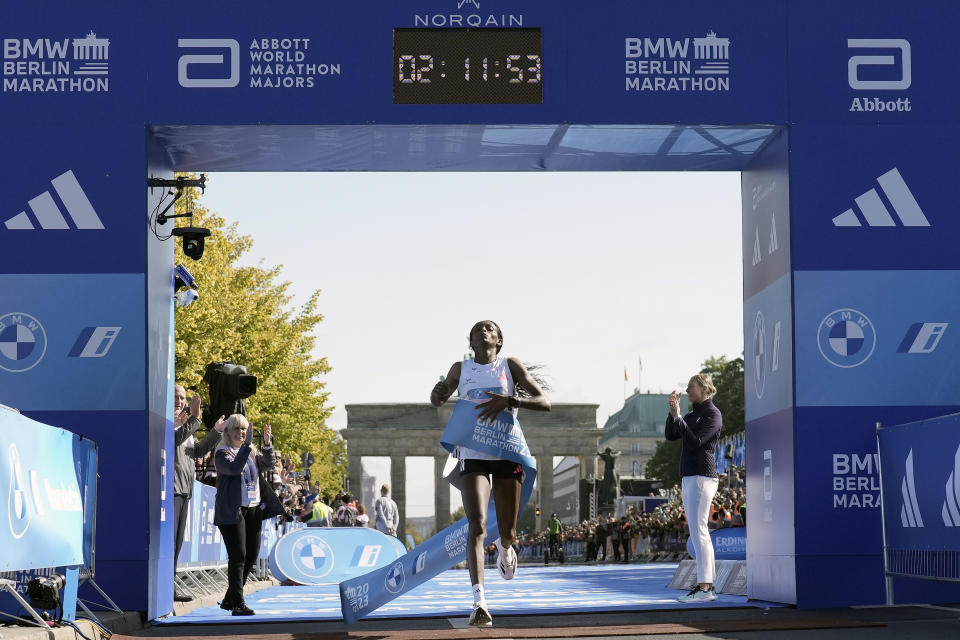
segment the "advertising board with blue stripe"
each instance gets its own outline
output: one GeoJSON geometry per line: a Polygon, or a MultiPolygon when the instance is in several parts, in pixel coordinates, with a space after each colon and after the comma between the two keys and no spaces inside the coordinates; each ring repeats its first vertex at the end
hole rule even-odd
{"type": "Polygon", "coordinates": [[[952,191],[960,161],[950,150],[960,144],[960,127],[944,125],[919,124],[908,127],[889,127],[879,136],[875,128],[834,125],[794,125],[791,134],[792,261],[794,270],[937,269],[957,268],[953,238],[960,232],[960,220],[954,213],[955,196],[952,191]]]}
{"type": "MultiPolygon", "coordinates": [[[[714,550],[715,560],[746,560],[747,536],[745,527],[718,528],[709,533],[714,550]]],[[[692,538],[688,538],[686,546],[687,554],[696,559],[696,554],[692,542],[692,538]]]]}
{"type": "Polygon", "coordinates": [[[795,277],[795,303],[797,382],[797,406],[916,405],[944,406],[958,404],[960,384],[960,361],[956,357],[955,338],[951,327],[960,317],[960,297],[943,294],[960,289],[960,271],[825,271],[821,272],[796,272],[795,277]]]}
{"type": "Polygon", "coordinates": [[[0,379],[5,401],[22,410],[134,410],[143,408],[145,401],[143,391],[145,382],[142,362],[144,346],[144,314],[142,305],[130,305],[129,300],[142,299],[142,276],[131,274],[90,274],[34,275],[0,275],[0,291],[5,292],[0,305],[0,379]]]}
{"type": "Polygon", "coordinates": [[[789,35],[790,49],[791,117],[798,122],[843,121],[852,124],[894,124],[956,121],[956,104],[960,94],[955,83],[943,81],[954,73],[955,51],[950,38],[935,36],[947,25],[960,21],[960,7],[950,2],[927,1],[909,5],[893,1],[844,3],[850,11],[838,11],[837,3],[826,0],[811,0],[791,10],[789,35]],[[823,15],[831,15],[830,20],[823,20],[823,15]]]}
{"type": "Polygon", "coordinates": [[[391,564],[407,551],[397,538],[366,527],[309,527],[287,533],[277,541],[269,555],[271,571],[281,581],[289,581],[303,585],[336,583],[391,564]]]}

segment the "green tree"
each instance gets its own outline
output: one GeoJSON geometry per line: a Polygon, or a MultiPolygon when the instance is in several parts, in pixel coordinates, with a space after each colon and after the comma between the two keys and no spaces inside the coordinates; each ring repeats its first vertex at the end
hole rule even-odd
{"type": "Polygon", "coordinates": [[[312,333],[323,317],[317,310],[320,292],[316,290],[298,310],[291,310],[290,283],[279,279],[281,266],[239,266],[239,260],[253,245],[252,238],[240,233],[236,224],[226,225],[225,220],[202,205],[197,193],[191,188],[177,204],[176,213],[193,212],[193,225],[211,229],[202,259],[194,262],[184,256],[180,242],[175,243],[175,261],[186,265],[199,284],[201,298],[190,307],[175,309],[175,347],[177,380],[188,387],[195,386],[206,392],[201,380],[207,364],[227,360],[246,366],[249,372],[258,378],[257,394],[247,400],[247,416],[254,425],[272,424],[277,449],[298,458],[301,452],[313,452],[316,461],[311,470],[312,479],[319,482],[323,490],[335,491],[340,488],[347,461],[345,442],[325,424],[332,411],[321,377],[331,370],[325,358],[315,358],[312,354],[315,340],[312,333]]]}
{"type": "Polygon", "coordinates": [[[453,524],[465,517],[465,509],[461,506],[455,511],[450,515],[450,524],[453,524]]]}
{"type": "Polygon", "coordinates": [[[744,431],[745,425],[744,372],[744,362],[742,356],[728,361],[726,356],[708,358],[702,363],[701,372],[711,375],[713,381],[717,391],[713,401],[722,413],[723,421],[722,438],[744,431]]]}
{"type": "MultiPolygon", "coordinates": [[[[700,373],[710,374],[718,393],[713,400],[722,413],[723,421],[722,438],[743,431],[745,423],[744,400],[744,364],[742,356],[729,361],[726,356],[710,356],[702,364],[700,373]]],[[[645,468],[647,478],[661,479],[669,486],[680,483],[679,466],[681,447],[681,440],[669,441],[665,440],[657,443],[655,451],[645,468]]]]}

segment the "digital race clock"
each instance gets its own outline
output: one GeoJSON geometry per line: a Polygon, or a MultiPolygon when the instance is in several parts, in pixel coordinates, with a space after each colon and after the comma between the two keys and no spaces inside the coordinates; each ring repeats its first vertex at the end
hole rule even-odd
{"type": "Polygon", "coordinates": [[[394,104],[479,104],[539,104],[543,102],[542,36],[540,28],[503,28],[489,29],[445,28],[395,28],[393,45],[394,104]]]}

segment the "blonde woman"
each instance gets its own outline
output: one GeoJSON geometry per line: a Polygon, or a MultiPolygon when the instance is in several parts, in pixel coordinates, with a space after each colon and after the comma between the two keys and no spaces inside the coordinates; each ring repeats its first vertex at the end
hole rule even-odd
{"type": "Polygon", "coordinates": [[[715,466],[715,454],[722,425],[722,415],[712,401],[716,389],[709,374],[698,374],[690,378],[686,391],[691,405],[691,411],[680,417],[680,391],[672,392],[669,397],[669,411],[665,427],[666,440],[682,439],[680,469],[682,497],[692,544],[696,556],[698,583],[687,595],[677,598],[681,602],[709,602],[717,599],[713,586],[715,566],[713,548],[708,527],[711,503],[718,487],[718,477],[715,466]]]}
{"type": "Polygon", "coordinates": [[[253,615],[254,611],[247,607],[243,597],[243,586],[259,554],[261,521],[258,508],[263,498],[259,484],[259,473],[274,467],[274,453],[271,441],[272,431],[270,424],[263,427],[263,451],[259,452],[251,442],[253,430],[244,415],[234,414],[225,420],[220,447],[213,453],[217,475],[217,487],[214,524],[219,527],[228,555],[228,588],[220,606],[236,615],[253,615]]]}

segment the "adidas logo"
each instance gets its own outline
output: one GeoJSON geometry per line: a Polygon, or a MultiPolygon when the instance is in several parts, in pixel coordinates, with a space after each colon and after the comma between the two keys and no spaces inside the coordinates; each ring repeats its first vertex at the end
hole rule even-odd
{"type": "Polygon", "coordinates": [[[955,457],[955,465],[946,482],[945,491],[946,496],[942,509],[942,519],[946,527],[960,527],[960,483],[957,482],[960,480],[960,447],[958,447],[955,457]]]}
{"type": "MultiPolygon", "coordinates": [[[[929,222],[897,169],[894,168],[878,177],[877,181],[902,225],[908,227],[930,227],[929,222]]],[[[890,227],[897,226],[888,209],[881,199],[876,189],[871,189],[854,200],[869,227],[890,227]]],[[[852,208],[833,218],[834,227],[857,227],[864,226],[852,208]]]]}
{"type": "Polygon", "coordinates": [[[901,508],[901,523],[904,528],[923,528],[924,526],[916,496],[913,463],[913,452],[911,448],[906,459],[905,470],[905,474],[901,486],[901,496],[903,500],[901,508]]]}
{"type": "MultiPolygon", "coordinates": [[[[769,236],[767,255],[769,256],[779,249],[779,245],[775,219],[775,215],[771,214],[771,228],[769,236]]],[[[753,250],[752,266],[756,266],[761,263],[763,259],[760,245],[759,226],[755,230],[755,236],[753,250]]]]}
{"type": "MultiPolygon", "coordinates": [[[[72,171],[68,170],[51,181],[55,190],[66,209],[67,213],[77,229],[92,229],[103,230],[104,226],[72,171]]],[[[45,230],[71,229],[49,190],[44,192],[27,202],[41,228],[45,230]]],[[[27,214],[25,210],[2,223],[7,230],[32,230],[36,229],[33,221],[27,214]]]]}

